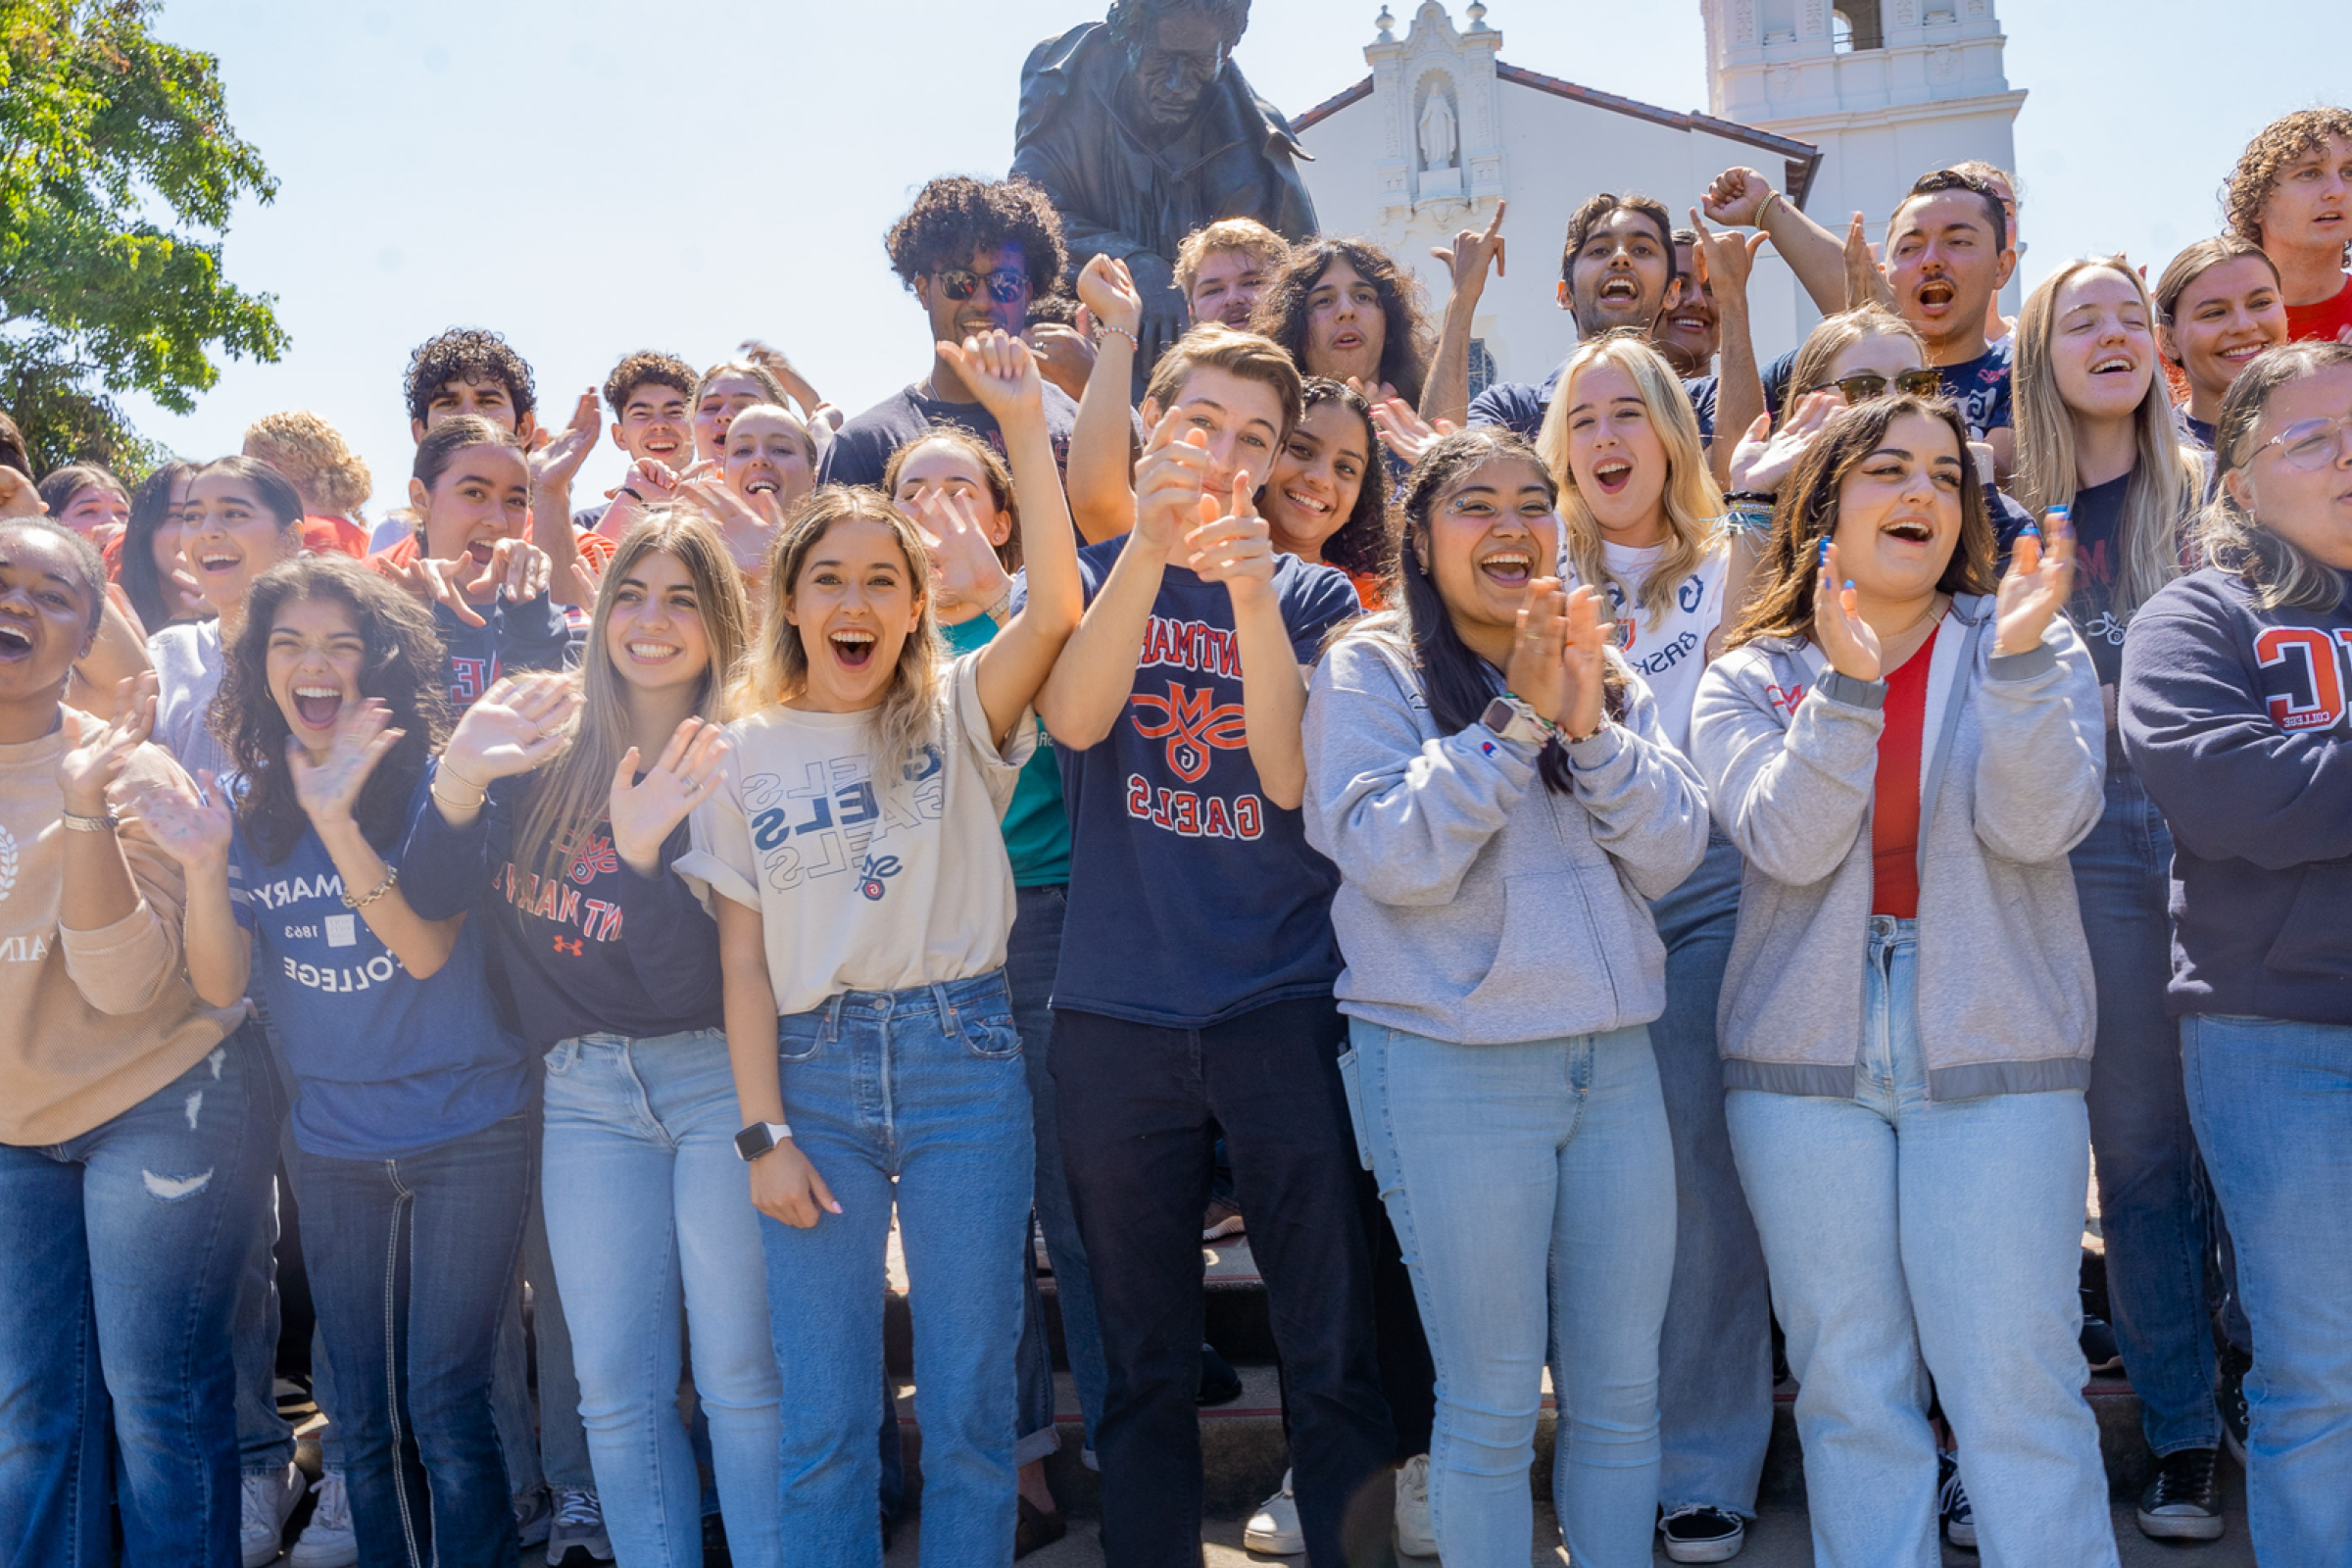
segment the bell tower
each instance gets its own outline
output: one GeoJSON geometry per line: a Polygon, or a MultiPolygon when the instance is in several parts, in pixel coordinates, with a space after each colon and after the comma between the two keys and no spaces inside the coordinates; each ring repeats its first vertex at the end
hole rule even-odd
{"type": "MultiPolygon", "coordinates": [[[[1816,143],[1825,156],[1805,205],[1813,219],[1838,233],[1852,211],[1864,212],[1873,242],[1882,237],[1886,219],[1915,176],[1930,170],[1976,158],[2014,172],[2013,121],[2027,94],[2009,87],[2003,69],[2004,37],[1991,0],[1702,0],[1711,112],[1721,118],[1816,143]]],[[[2014,281],[2004,302],[2014,308],[2014,281]]]]}

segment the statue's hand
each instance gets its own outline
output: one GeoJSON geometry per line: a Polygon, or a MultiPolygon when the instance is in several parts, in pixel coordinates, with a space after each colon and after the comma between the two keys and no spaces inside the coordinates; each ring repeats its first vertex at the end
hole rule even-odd
{"type": "Polygon", "coordinates": [[[1172,264],[1165,259],[1149,253],[1138,252],[1124,259],[1142,302],[1141,352],[1138,362],[1147,367],[1156,360],[1157,355],[1186,331],[1191,323],[1188,302],[1174,284],[1172,264]]]}

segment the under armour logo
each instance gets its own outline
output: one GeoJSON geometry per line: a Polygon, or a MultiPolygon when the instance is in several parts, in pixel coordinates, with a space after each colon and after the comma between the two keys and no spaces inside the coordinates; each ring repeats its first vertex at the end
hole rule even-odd
{"type": "Polygon", "coordinates": [[[556,953],[560,955],[567,954],[573,956],[581,956],[584,951],[583,941],[578,939],[567,941],[559,934],[553,937],[553,946],[556,953]]]}

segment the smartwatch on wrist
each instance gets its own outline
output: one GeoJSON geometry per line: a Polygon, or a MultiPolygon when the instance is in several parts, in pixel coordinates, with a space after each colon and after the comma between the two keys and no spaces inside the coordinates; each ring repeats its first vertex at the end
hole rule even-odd
{"type": "Polygon", "coordinates": [[[734,1142],[739,1157],[748,1163],[769,1152],[782,1142],[790,1140],[794,1134],[788,1124],[781,1122],[756,1122],[746,1127],[736,1135],[734,1142]]]}
{"type": "Polygon", "coordinates": [[[1506,692],[1491,701],[1481,715],[1482,723],[1503,739],[1525,744],[1541,744],[1556,732],[1557,726],[1539,713],[1533,706],[1517,696],[1506,692]]]}

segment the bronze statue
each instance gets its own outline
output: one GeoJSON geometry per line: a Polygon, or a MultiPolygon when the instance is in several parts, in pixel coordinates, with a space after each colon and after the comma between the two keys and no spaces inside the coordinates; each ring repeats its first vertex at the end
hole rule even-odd
{"type": "Polygon", "coordinates": [[[1086,24],[1037,46],[1024,66],[1012,173],[1040,184],[1061,214],[1073,273],[1097,253],[1125,261],[1146,304],[1136,370],[1140,381],[1162,349],[1190,324],[1185,301],[1173,284],[1173,259],[1181,239],[1203,224],[1225,218],[1251,217],[1295,242],[1317,229],[1312,206],[1293,160],[1307,157],[1281,113],[1254,93],[1229,56],[1247,26],[1249,0],[1112,0],[1106,21],[1086,24]]]}

